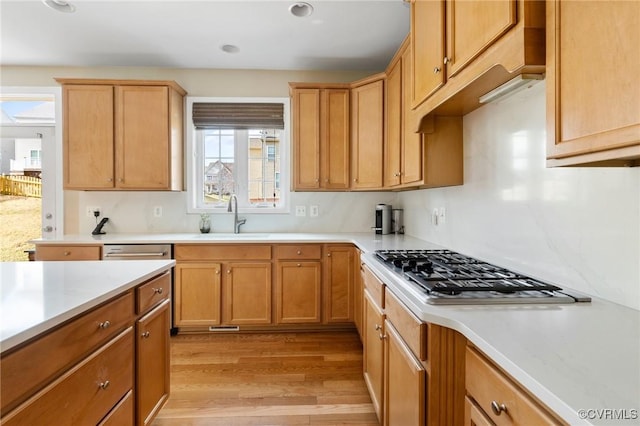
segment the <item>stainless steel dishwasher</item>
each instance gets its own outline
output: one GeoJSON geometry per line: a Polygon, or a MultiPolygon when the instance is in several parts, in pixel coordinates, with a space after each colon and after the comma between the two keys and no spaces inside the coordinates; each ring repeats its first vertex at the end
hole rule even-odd
{"type": "Polygon", "coordinates": [[[172,258],[172,244],[104,244],[102,256],[103,260],[145,260],[156,259],[154,260],[168,259],[172,258]]]}
{"type": "MultiPolygon", "coordinates": [[[[172,259],[172,244],[104,244],[102,258],[104,260],[153,260],[172,259]]],[[[173,308],[174,281],[172,273],[171,292],[171,335],[177,334],[178,329],[174,327],[173,308]]]]}

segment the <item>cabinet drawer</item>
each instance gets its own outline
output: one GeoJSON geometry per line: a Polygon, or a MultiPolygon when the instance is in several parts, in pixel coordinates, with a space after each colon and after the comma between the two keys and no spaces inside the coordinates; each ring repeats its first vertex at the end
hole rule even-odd
{"type": "Polygon", "coordinates": [[[311,245],[307,244],[305,245],[281,245],[275,246],[275,259],[321,259],[321,245],[311,245]]]}
{"type": "Polygon", "coordinates": [[[208,245],[195,244],[191,245],[185,244],[174,245],[174,256],[176,260],[271,260],[271,245],[260,245],[248,244],[238,245],[230,244],[208,245]]]}
{"type": "Polygon", "coordinates": [[[97,245],[93,246],[89,245],[38,245],[36,248],[35,260],[40,261],[60,261],[83,260],[101,260],[101,246],[97,245]]]}
{"type": "Polygon", "coordinates": [[[132,328],[129,328],[116,337],[8,415],[3,420],[4,426],[23,425],[56,425],[97,424],[122,398],[133,386],[133,370],[134,344],[132,328]]]}
{"type": "Polygon", "coordinates": [[[387,287],[385,290],[385,311],[388,320],[392,323],[407,345],[412,351],[416,357],[423,361],[427,359],[427,324],[422,322],[404,307],[402,303],[398,299],[387,287]]]}
{"type": "Polygon", "coordinates": [[[111,411],[97,426],[134,426],[134,410],[133,391],[129,391],[111,411]]]}
{"type": "Polygon", "coordinates": [[[385,308],[384,291],[384,284],[372,273],[370,269],[363,264],[361,267],[362,279],[363,279],[364,287],[369,290],[372,300],[377,304],[379,308],[383,309],[385,308]]]}
{"type": "Polygon", "coordinates": [[[465,380],[467,393],[490,419],[497,425],[534,424],[561,424],[548,412],[540,406],[517,385],[496,368],[475,349],[467,346],[465,360],[465,380]],[[494,404],[496,412],[491,408],[494,404]]]}
{"type": "Polygon", "coordinates": [[[137,301],[137,313],[139,314],[148,310],[162,301],[170,297],[171,287],[171,272],[168,271],[163,274],[140,286],[136,289],[137,301]]]}
{"type": "Polygon", "coordinates": [[[130,292],[66,324],[52,332],[25,346],[2,357],[2,361],[0,391],[2,395],[2,415],[14,407],[83,357],[133,322],[134,308],[134,295],[130,292]]]}

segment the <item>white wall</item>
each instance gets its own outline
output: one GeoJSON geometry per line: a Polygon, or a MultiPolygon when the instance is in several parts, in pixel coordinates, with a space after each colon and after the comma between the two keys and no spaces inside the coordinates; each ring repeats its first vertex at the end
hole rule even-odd
{"type": "Polygon", "coordinates": [[[545,102],[544,83],[540,83],[523,93],[482,107],[464,117],[465,185],[457,187],[406,192],[399,195],[399,206],[404,208],[406,229],[408,234],[443,245],[454,250],[527,273],[536,277],[602,297],[640,310],[640,168],[545,168],[545,102]],[[445,207],[446,223],[435,226],[431,220],[431,211],[445,207]]]}

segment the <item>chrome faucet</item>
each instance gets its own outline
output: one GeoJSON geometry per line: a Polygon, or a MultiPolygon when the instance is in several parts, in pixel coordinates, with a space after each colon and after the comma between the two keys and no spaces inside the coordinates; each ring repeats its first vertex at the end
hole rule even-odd
{"type": "Polygon", "coordinates": [[[239,235],[240,231],[240,226],[246,223],[246,218],[238,218],[238,214],[237,197],[235,194],[232,194],[229,200],[227,212],[234,212],[234,233],[239,235]]]}

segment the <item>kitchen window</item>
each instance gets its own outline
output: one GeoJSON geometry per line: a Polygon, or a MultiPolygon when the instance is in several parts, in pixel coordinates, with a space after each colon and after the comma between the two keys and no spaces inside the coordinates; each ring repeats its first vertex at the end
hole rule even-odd
{"type": "Polygon", "coordinates": [[[187,143],[189,152],[187,164],[188,178],[187,189],[189,196],[188,212],[226,213],[230,195],[237,194],[239,211],[255,213],[288,213],[287,194],[289,170],[288,165],[289,131],[288,127],[289,99],[281,98],[202,98],[188,97],[187,102],[187,143]]]}

